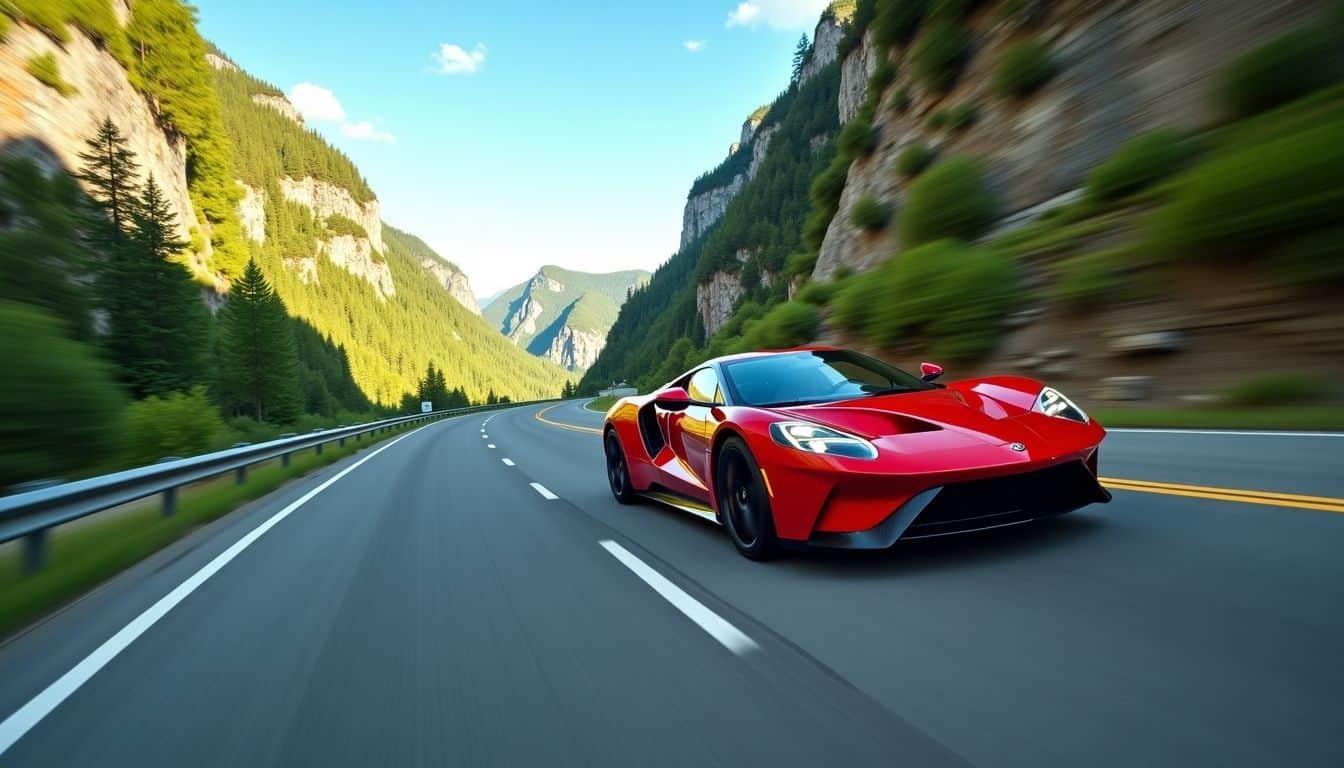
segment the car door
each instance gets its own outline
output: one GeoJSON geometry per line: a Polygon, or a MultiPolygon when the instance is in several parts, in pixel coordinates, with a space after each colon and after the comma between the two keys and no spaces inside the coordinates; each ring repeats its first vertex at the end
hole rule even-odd
{"type": "Polygon", "coordinates": [[[694,372],[688,383],[687,390],[692,403],[676,422],[672,445],[700,488],[702,501],[709,502],[711,482],[710,453],[713,437],[719,423],[719,410],[716,406],[725,403],[715,368],[707,367],[694,372]]]}

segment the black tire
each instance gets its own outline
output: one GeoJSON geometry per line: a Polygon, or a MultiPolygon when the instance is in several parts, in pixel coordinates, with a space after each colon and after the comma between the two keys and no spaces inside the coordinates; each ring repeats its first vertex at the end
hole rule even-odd
{"type": "Polygon", "coordinates": [[[622,504],[633,504],[638,500],[638,496],[633,489],[624,452],[614,430],[608,429],[604,436],[604,451],[609,485],[615,499],[622,504]]]}
{"type": "Polygon", "coordinates": [[[736,437],[729,437],[720,448],[715,467],[715,491],[724,525],[734,545],[743,556],[755,560],[767,560],[778,554],[779,546],[768,492],[761,477],[760,469],[745,442],[736,437]]]}

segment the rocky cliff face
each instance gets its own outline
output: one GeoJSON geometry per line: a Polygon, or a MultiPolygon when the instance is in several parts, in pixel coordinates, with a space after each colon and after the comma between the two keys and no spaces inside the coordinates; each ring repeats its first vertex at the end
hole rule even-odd
{"type": "Polygon", "coordinates": [[[311,210],[316,218],[323,220],[334,215],[340,215],[355,221],[367,232],[369,241],[373,249],[380,252],[384,250],[379,204],[375,199],[360,204],[345,188],[309,177],[298,180],[286,177],[279,180],[281,192],[286,199],[303,205],[311,210]]]}
{"type": "Polygon", "coordinates": [[[238,205],[240,221],[245,236],[252,241],[260,244],[265,242],[265,215],[266,195],[264,190],[251,187],[240,180],[238,182],[244,190],[244,194],[238,205]]]}
{"type": "Polygon", "coordinates": [[[804,82],[808,81],[837,58],[839,45],[844,34],[844,21],[834,15],[826,14],[818,22],[813,35],[811,53],[800,74],[800,80],[804,82]]]}
{"type": "Polygon", "coordinates": [[[605,334],[595,331],[584,331],[565,326],[553,338],[544,356],[554,362],[569,370],[584,370],[592,365],[605,345],[605,334]]]}
{"type": "Polygon", "coordinates": [[[639,270],[600,274],[572,271],[549,265],[543,267],[529,280],[505,290],[482,310],[482,315],[512,341],[532,354],[548,359],[570,370],[583,370],[592,364],[605,345],[607,334],[629,293],[647,282],[649,273],[639,270]]]}
{"type": "Polygon", "coordinates": [[[758,132],[763,116],[753,116],[744,123],[742,129],[742,141],[734,145],[729,155],[750,150],[751,154],[749,163],[744,171],[735,175],[730,182],[722,186],[710,189],[688,198],[683,214],[683,226],[680,244],[683,248],[703,234],[724,215],[729,204],[741,190],[744,185],[754,177],[768,150],[771,138],[777,129],[774,125],[758,132]]]}
{"type": "Polygon", "coordinates": [[[842,64],[840,90],[838,100],[839,119],[842,124],[847,122],[857,114],[865,98],[869,79],[878,64],[878,54],[872,31],[868,29],[863,36],[860,45],[846,56],[842,64]]]}
{"type": "MultiPolygon", "coordinates": [[[[1005,47],[1021,37],[1019,28],[988,13],[972,17],[975,54],[955,90],[941,98],[924,93],[911,78],[908,62],[898,61],[898,78],[882,97],[883,104],[897,87],[908,86],[915,100],[907,112],[878,109],[879,148],[872,156],[855,162],[820,253],[814,277],[829,280],[841,266],[862,270],[884,260],[900,247],[890,230],[874,235],[859,233],[849,221],[852,203],[867,194],[900,209],[908,183],[890,171],[899,153],[912,142],[921,141],[943,155],[961,153],[981,158],[1007,211],[1021,211],[1080,187],[1087,172],[1134,135],[1163,126],[1187,129],[1206,127],[1216,119],[1211,92],[1217,73],[1252,46],[1303,23],[1322,4],[1297,0],[1155,0],[1141,3],[1072,1],[1046,4],[1034,36],[1054,49],[1058,73],[1038,92],[1023,102],[1004,101],[989,90],[994,67],[1005,47]],[[935,109],[970,103],[980,110],[980,120],[963,132],[931,131],[926,122],[935,109]]],[[[864,45],[849,54],[843,65],[838,107],[842,121],[854,116],[865,96],[867,78],[880,54],[865,35],[864,45]]]]}
{"type": "Polygon", "coordinates": [[[481,315],[481,310],[477,302],[466,275],[451,265],[439,259],[431,258],[426,258],[421,261],[421,267],[430,272],[441,286],[455,299],[474,314],[481,315]]]}
{"type": "Polygon", "coordinates": [[[253,102],[273,109],[299,125],[304,125],[303,119],[297,110],[287,98],[271,94],[254,94],[252,98],[253,102]]]}
{"type": "Polygon", "coordinates": [[[384,300],[396,294],[390,268],[382,255],[374,250],[369,240],[348,235],[339,235],[319,242],[318,251],[325,254],[334,264],[363,279],[372,286],[379,299],[384,300]]]}
{"type": "MultiPolygon", "coordinates": [[[[711,276],[708,282],[697,284],[696,289],[697,309],[704,327],[707,338],[717,333],[730,318],[737,303],[746,291],[740,279],[740,272],[716,271],[711,276]]],[[[760,279],[760,285],[765,288],[775,279],[775,273],[763,269],[760,279]]],[[[736,254],[737,261],[744,264],[753,254],[749,251],[742,250],[736,254]]]]}
{"type": "MultiPolygon", "coordinates": [[[[179,235],[185,239],[197,221],[188,193],[185,146],[180,138],[166,136],[145,97],[130,84],[125,70],[115,58],[83,35],[75,32],[68,43],[58,44],[41,32],[24,24],[14,23],[0,47],[0,151],[29,155],[48,169],[78,170],[83,162],[77,157],[104,118],[110,118],[125,136],[140,165],[142,176],[152,175],[161,186],[180,225],[179,235]],[[67,96],[42,83],[25,70],[29,58],[48,54],[54,57],[62,78],[76,90],[67,96]]],[[[114,2],[114,6],[124,18],[126,5],[114,2]]]]}

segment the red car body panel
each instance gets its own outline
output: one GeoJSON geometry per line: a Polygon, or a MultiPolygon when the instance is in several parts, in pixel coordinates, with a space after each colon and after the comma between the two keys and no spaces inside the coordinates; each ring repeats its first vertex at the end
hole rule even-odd
{"type": "Polygon", "coordinates": [[[628,397],[617,402],[607,414],[606,429],[614,430],[624,451],[632,485],[637,491],[667,490],[711,508],[720,516],[714,486],[714,451],[729,434],[744,439],[760,467],[769,493],[776,533],[781,540],[801,542],[818,539],[820,534],[853,534],[873,530],[922,493],[947,487],[976,487],[973,481],[1038,476],[1040,471],[1065,465],[1086,469],[1081,492],[1089,503],[1110,498],[1096,482],[1096,451],[1106,432],[1093,420],[1082,423],[1032,410],[1044,385],[1031,379],[1004,376],[962,380],[934,389],[791,407],[713,406],[691,405],[683,410],[665,410],[654,404],[655,395],[628,397]],[[878,450],[875,460],[809,453],[774,441],[769,425],[782,421],[810,421],[868,439],[878,450]],[[641,421],[651,434],[641,433],[641,421]]]}

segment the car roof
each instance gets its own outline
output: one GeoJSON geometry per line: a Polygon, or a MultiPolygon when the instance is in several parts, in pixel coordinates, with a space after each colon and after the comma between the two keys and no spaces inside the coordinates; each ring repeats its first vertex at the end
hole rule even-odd
{"type": "Polygon", "coordinates": [[[722,356],[707,361],[704,365],[728,362],[736,360],[756,358],[789,354],[812,351],[837,351],[842,348],[826,345],[803,345],[784,349],[761,350],[722,356]]]}

